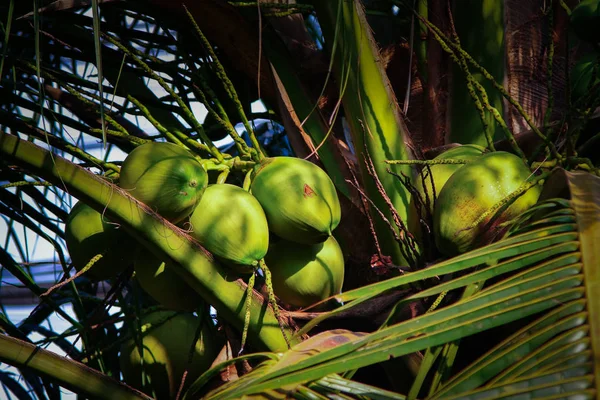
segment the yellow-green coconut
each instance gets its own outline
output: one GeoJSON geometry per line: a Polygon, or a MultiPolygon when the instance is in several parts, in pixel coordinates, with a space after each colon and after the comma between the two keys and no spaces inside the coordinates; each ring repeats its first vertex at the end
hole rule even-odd
{"type": "MultiPolygon", "coordinates": [[[[218,344],[215,339],[213,330],[210,326],[211,322],[209,316],[204,316],[204,321],[190,313],[178,313],[170,311],[155,311],[142,317],[140,322],[142,326],[140,348],[133,337],[124,342],[120,350],[120,366],[124,381],[129,385],[138,389],[151,396],[155,396],[158,400],[175,398],[179,388],[184,372],[188,371],[185,388],[189,385],[210,367],[218,352],[218,344]],[[204,324],[198,340],[194,341],[200,323],[204,324]],[[188,364],[189,351],[192,350],[192,361],[188,364]],[[144,375],[146,380],[142,381],[144,375]]],[[[130,334],[131,330],[126,330],[125,334],[130,334]]]]}
{"type": "MultiPolygon", "coordinates": [[[[413,184],[420,195],[423,202],[421,216],[426,217],[426,212],[425,205],[429,204],[429,211],[433,216],[435,199],[434,195],[438,196],[440,192],[450,177],[466,164],[437,164],[429,166],[429,172],[426,166],[423,171],[423,179],[418,175],[413,184]],[[426,182],[424,187],[423,180],[426,182]],[[433,186],[431,182],[433,179],[433,186]]],[[[440,160],[455,159],[469,161],[473,160],[480,156],[485,152],[485,148],[474,144],[468,144],[452,148],[436,156],[433,160],[440,160]]],[[[421,226],[419,222],[419,214],[416,207],[418,203],[413,197],[410,202],[408,218],[408,225],[409,231],[415,235],[420,242],[421,239],[421,226]]]]}
{"type": "Polygon", "coordinates": [[[141,287],[153,298],[158,302],[167,308],[178,311],[195,311],[203,302],[201,296],[181,277],[173,270],[172,264],[162,261],[144,248],[137,252],[134,262],[135,276],[141,287]]]}
{"type": "Polygon", "coordinates": [[[114,278],[132,262],[133,256],[131,249],[133,243],[131,238],[116,224],[112,223],[104,216],[83,202],[78,202],[72,208],[67,219],[65,227],[65,240],[73,264],[77,271],[81,271],[95,255],[102,254],[101,258],[84,274],[92,280],[99,281],[114,278]]]}
{"type": "Polygon", "coordinates": [[[284,302],[295,307],[306,307],[332,296],[341,293],[344,277],[344,257],[341,249],[334,237],[330,236],[325,242],[312,245],[306,245],[284,240],[278,242],[271,246],[265,260],[272,274],[273,292],[284,302]]]}
{"type": "Polygon", "coordinates": [[[134,197],[144,203],[167,219],[174,223],[178,223],[191,214],[201,197],[208,183],[208,175],[204,168],[189,151],[172,143],[158,142],[150,142],[142,145],[134,149],[124,160],[120,173],[119,186],[126,190],[134,197]]]}
{"type": "Polygon", "coordinates": [[[267,252],[269,245],[269,234],[266,216],[260,204],[256,198],[242,188],[229,184],[216,184],[208,187],[190,218],[190,235],[196,239],[209,251],[219,258],[234,266],[250,266],[255,267],[267,252]]]}
{"type": "Polygon", "coordinates": [[[337,193],[334,184],[326,173],[322,169],[310,162],[302,159],[291,157],[275,157],[266,159],[255,168],[251,185],[251,192],[258,200],[264,209],[271,231],[282,238],[299,243],[313,244],[325,241],[340,222],[341,210],[337,193]]]}
{"type": "Polygon", "coordinates": [[[510,153],[498,151],[486,154],[464,166],[454,173],[440,192],[436,205],[434,215],[434,229],[436,245],[441,252],[450,256],[465,252],[490,241],[503,231],[501,224],[518,216],[536,203],[542,188],[538,184],[519,197],[490,224],[490,216],[472,229],[466,229],[477,221],[479,217],[522,185],[534,178],[533,174],[518,156],[510,153]]]}

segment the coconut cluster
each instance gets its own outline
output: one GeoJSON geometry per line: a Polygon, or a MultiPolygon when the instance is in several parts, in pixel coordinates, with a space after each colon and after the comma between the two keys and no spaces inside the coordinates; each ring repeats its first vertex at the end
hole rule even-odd
{"type": "MultiPolygon", "coordinates": [[[[344,275],[344,259],[340,248],[332,233],[339,223],[341,216],[340,204],[333,182],[321,168],[307,161],[291,157],[268,157],[254,167],[249,191],[231,184],[208,185],[208,173],[191,152],[171,143],[152,142],[139,146],[130,153],[122,165],[119,185],[133,196],[168,220],[183,227],[222,263],[237,273],[251,273],[264,258],[271,267],[275,293],[284,303],[297,307],[304,307],[341,292],[344,275]]],[[[67,222],[67,244],[76,268],[80,270],[99,252],[105,251],[101,260],[92,266],[87,275],[94,280],[104,280],[115,276],[133,262],[137,280],[141,287],[157,301],[169,309],[181,311],[194,311],[202,299],[170,266],[169,262],[158,259],[151,253],[142,249],[130,253],[127,260],[123,259],[125,252],[113,252],[127,237],[98,212],[83,203],[79,203],[72,211],[67,222]]]]}
{"type": "MultiPolygon", "coordinates": [[[[184,228],[223,264],[236,274],[252,272],[265,261],[270,267],[274,292],[285,304],[296,307],[306,307],[341,292],[344,275],[344,256],[332,233],[341,220],[340,203],[333,183],[324,171],[308,161],[289,157],[266,158],[252,170],[250,190],[230,184],[208,185],[208,175],[203,166],[190,151],[173,144],[152,142],[140,146],[133,150],[124,161],[120,173],[119,186],[167,220],[184,228]]],[[[140,246],[105,215],[80,202],[73,207],[66,224],[66,241],[74,266],[80,271],[87,266],[86,276],[95,281],[113,278],[133,263],[137,283],[156,301],[169,311],[146,312],[135,327],[128,321],[122,331],[125,341],[119,353],[124,382],[158,398],[174,398],[186,369],[188,385],[207,370],[215,357],[216,337],[207,316],[191,314],[201,312],[202,298],[174,269],[171,265],[140,246]],[[135,251],[119,251],[125,246],[135,251]]]]}
{"type": "MultiPolygon", "coordinates": [[[[411,233],[416,237],[419,242],[422,242],[422,238],[421,225],[418,216],[433,215],[435,203],[440,192],[450,177],[460,168],[465,164],[434,164],[424,169],[422,179],[418,179],[414,184],[420,199],[418,200],[413,196],[409,205],[408,226],[411,233]]],[[[474,160],[485,152],[485,148],[477,145],[469,144],[452,148],[435,157],[434,160],[446,160],[451,159],[462,160],[466,162],[474,160]]]]}
{"type": "Polygon", "coordinates": [[[255,167],[249,192],[239,187],[228,184],[210,185],[189,220],[190,234],[227,266],[238,272],[252,272],[264,258],[271,271],[274,293],[286,304],[297,307],[305,307],[341,292],[344,275],[344,261],[342,252],[332,233],[339,223],[341,214],[339,199],[333,183],[325,172],[317,166],[307,161],[290,157],[276,157],[265,159],[255,167]]]}
{"type": "Polygon", "coordinates": [[[425,187],[419,179],[415,185],[422,200],[428,198],[424,205],[420,204],[421,210],[417,212],[417,202],[412,201],[408,222],[409,228],[420,239],[420,226],[417,215],[425,215],[427,203],[433,219],[433,230],[436,246],[444,255],[453,256],[471,250],[479,246],[490,242],[504,232],[507,221],[514,219],[536,203],[541,192],[541,187],[537,184],[514,199],[510,197],[535,176],[519,157],[513,154],[500,151],[485,153],[483,147],[472,145],[465,145],[448,150],[434,159],[453,159],[464,160],[465,164],[438,164],[431,166],[425,179],[425,187]],[[506,201],[506,206],[499,209],[497,213],[487,213],[502,201],[506,201]]]}
{"type": "MultiPolygon", "coordinates": [[[[200,296],[164,262],[148,252],[138,248],[137,251],[122,251],[123,248],[136,249],[136,243],[116,224],[111,222],[107,217],[83,203],[79,201],[72,209],[67,220],[65,230],[67,246],[75,268],[80,272],[98,253],[103,255],[94,263],[85,275],[93,281],[105,280],[116,276],[133,263],[140,286],[157,301],[169,309],[184,311],[194,311],[201,302],[200,296]]],[[[152,142],[137,147],[126,158],[121,168],[119,185],[133,196],[173,223],[177,223],[188,217],[195,208],[207,187],[208,179],[207,172],[191,152],[171,143],[152,142]]]]}
{"type": "MultiPolygon", "coordinates": [[[[186,387],[208,369],[215,358],[219,344],[207,316],[195,315],[189,311],[198,311],[202,301],[201,296],[171,269],[169,265],[141,247],[121,229],[104,215],[79,201],[72,209],[66,222],[65,239],[74,266],[79,272],[87,266],[86,276],[93,281],[98,281],[113,278],[133,263],[137,281],[148,294],[167,309],[188,312],[160,311],[144,313],[139,324],[142,329],[126,324],[121,333],[126,339],[120,350],[120,363],[124,382],[158,399],[175,398],[185,371],[187,371],[186,387]],[[123,247],[129,250],[138,248],[134,251],[122,251],[123,247]]],[[[148,143],[135,148],[125,160],[121,169],[119,185],[133,196],[173,223],[181,222],[195,209],[207,187],[208,177],[203,167],[189,151],[170,143],[148,143]]]]}

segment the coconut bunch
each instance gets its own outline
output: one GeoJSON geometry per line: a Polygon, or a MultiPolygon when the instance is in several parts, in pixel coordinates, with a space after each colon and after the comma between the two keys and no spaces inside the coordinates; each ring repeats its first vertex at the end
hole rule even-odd
{"type": "Polygon", "coordinates": [[[253,289],[257,269],[262,270],[268,294],[268,300],[281,327],[283,336],[287,337],[280,318],[276,295],[287,304],[298,307],[307,306],[340,292],[343,281],[343,256],[338,244],[331,235],[340,221],[340,204],[333,184],[325,172],[315,165],[304,160],[287,157],[266,158],[256,166],[251,176],[249,191],[231,184],[216,184],[208,187],[189,220],[189,233],[234,273],[249,274],[245,308],[246,313],[241,342],[241,353],[246,342],[252,297],[250,293],[253,289]],[[285,238],[270,247],[270,233],[285,238]],[[286,250],[280,251],[281,246],[286,246],[286,250]]]}
{"type": "MultiPolygon", "coordinates": [[[[141,287],[159,303],[170,309],[184,311],[194,311],[201,302],[200,296],[163,261],[138,246],[117,224],[112,222],[105,216],[80,201],[72,209],[67,220],[65,230],[67,246],[75,268],[80,272],[85,272],[87,277],[94,281],[104,280],[114,278],[128,266],[133,263],[137,279],[141,287]]],[[[208,176],[204,168],[191,152],[172,143],[152,142],[137,147],[125,159],[120,172],[119,186],[171,222],[178,223],[187,218],[194,210],[207,186],[208,176]]]]}
{"type": "Polygon", "coordinates": [[[409,228],[421,240],[419,217],[429,212],[433,218],[433,232],[436,246],[440,252],[448,256],[453,256],[463,253],[490,242],[505,231],[507,222],[515,218],[535,204],[541,192],[541,186],[533,184],[535,176],[522,160],[514,154],[500,151],[485,153],[483,148],[473,145],[465,145],[448,150],[433,160],[461,160],[465,163],[453,164],[433,164],[428,169],[429,175],[414,184],[420,197],[420,202],[412,201],[408,224],[409,228]]]}
{"type": "MultiPolygon", "coordinates": [[[[224,265],[237,274],[249,274],[261,267],[270,286],[271,273],[274,293],[285,303],[297,307],[305,307],[341,292],[344,274],[343,254],[332,233],[339,223],[341,215],[339,199],[332,181],[322,169],[307,161],[290,157],[265,158],[253,168],[250,186],[246,189],[230,184],[208,185],[208,175],[204,167],[191,152],[175,144],[153,142],[139,146],[128,155],[121,168],[119,186],[166,219],[183,227],[224,265]],[[270,236],[279,238],[270,247],[270,236]],[[266,264],[271,264],[273,268],[270,272],[266,264]]],[[[124,234],[97,212],[82,203],[74,208],[67,224],[67,243],[76,266],[81,269],[99,252],[107,252],[104,262],[98,262],[89,272],[96,280],[112,278],[128,264],[133,263],[140,286],[158,302],[169,309],[183,311],[193,311],[201,302],[200,296],[173,270],[168,261],[158,259],[149,251],[127,249],[127,260],[122,260],[124,251],[115,252],[116,246],[124,234]]]]}
{"type": "Polygon", "coordinates": [[[218,184],[209,186],[190,218],[190,234],[227,266],[237,273],[251,273],[259,267],[263,270],[269,287],[271,275],[274,294],[287,304],[298,307],[307,306],[340,292],[343,283],[344,269],[343,255],[332,233],[339,223],[341,214],[339,201],[334,185],[326,173],[319,167],[305,160],[289,157],[276,157],[265,159],[254,167],[249,191],[230,184],[218,184]],[[278,237],[276,243],[269,244],[271,235],[278,237]]]}

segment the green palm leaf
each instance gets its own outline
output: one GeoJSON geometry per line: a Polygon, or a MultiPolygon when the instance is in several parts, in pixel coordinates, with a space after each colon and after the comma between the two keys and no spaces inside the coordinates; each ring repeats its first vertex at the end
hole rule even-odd
{"type": "Polygon", "coordinates": [[[86,366],[64,358],[26,342],[4,335],[0,335],[0,360],[9,362],[16,366],[33,370],[39,374],[52,377],[65,387],[79,390],[93,398],[101,398],[105,396],[116,399],[150,399],[139,391],[134,390],[107,376],[86,366]]]}
{"type": "MultiPolygon", "coordinates": [[[[575,395],[585,398],[593,395],[598,371],[598,335],[592,334],[600,325],[600,313],[596,312],[599,294],[597,252],[592,241],[600,230],[597,201],[600,194],[600,179],[589,174],[558,171],[572,196],[569,200],[553,199],[539,204],[516,221],[508,238],[417,272],[365,287],[339,296],[350,303],[340,309],[348,309],[389,290],[436,275],[451,277],[448,281],[400,300],[399,305],[470,285],[479,285],[479,290],[448,306],[407,321],[391,325],[369,334],[346,331],[326,331],[298,345],[275,362],[271,361],[253,372],[210,393],[208,398],[225,399],[264,392],[283,387],[303,387],[331,376],[452,342],[489,329],[524,319],[529,322],[460,372],[456,373],[430,394],[430,398],[484,398],[510,396],[529,398],[575,395]]],[[[318,322],[340,312],[336,310],[318,317],[318,322]]],[[[307,332],[317,322],[313,321],[302,330],[307,332]]],[[[431,368],[435,363],[424,363],[423,368],[431,368]]]]}

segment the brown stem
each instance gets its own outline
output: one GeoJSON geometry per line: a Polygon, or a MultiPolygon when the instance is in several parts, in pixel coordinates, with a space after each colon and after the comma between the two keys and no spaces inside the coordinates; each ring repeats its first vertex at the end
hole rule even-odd
{"type": "MultiPolygon", "coordinates": [[[[429,34],[427,40],[427,75],[428,79],[424,88],[424,96],[423,133],[421,139],[421,148],[423,150],[444,145],[447,128],[448,85],[449,63],[448,57],[437,42],[433,35],[429,34]]],[[[448,21],[447,9],[443,1],[429,1],[429,11],[430,21],[437,26],[443,31],[447,31],[448,21]]]]}

